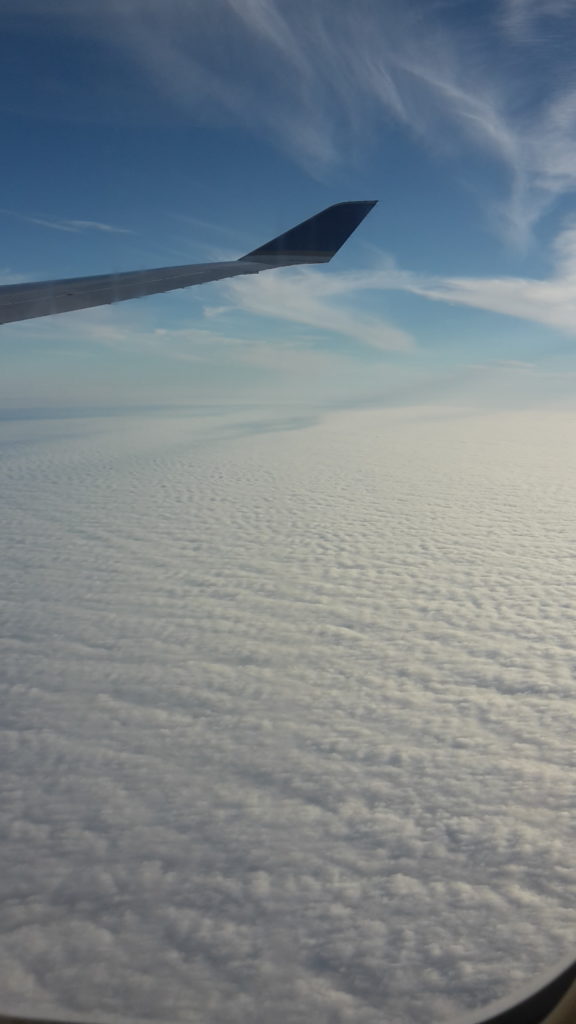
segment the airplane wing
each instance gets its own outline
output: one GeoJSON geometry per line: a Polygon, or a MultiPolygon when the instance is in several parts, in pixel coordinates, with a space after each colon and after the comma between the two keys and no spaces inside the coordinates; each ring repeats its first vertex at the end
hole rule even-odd
{"type": "Polygon", "coordinates": [[[148,270],[0,286],[0,324],[82,309],[174,290],[242,274],[252,274],[276,267],[328,262],[375,205],[377,201],[352,201],[333,205],[235,261],[165,267],[148,270]]]}

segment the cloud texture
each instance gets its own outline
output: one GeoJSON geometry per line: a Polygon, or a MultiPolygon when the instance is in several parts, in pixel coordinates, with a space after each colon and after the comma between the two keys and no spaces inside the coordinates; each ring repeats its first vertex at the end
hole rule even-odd
{"type": "Polygon", "coordinates": [[[576,605],[572,588],[574,481],[574,414],[459,415],[423,410],[339,414],[317,424],[296,416],[223,415],[4,423],[2,457],[2,767],[3,902],[0,977],[6,1011],[215,1022],[426,1022],[487,1002],[569,951],[574,942],[574,685],[576,605]]]}
{"type": "MultiPolygon", "coordinates": [[[[576,99],[571,42],[574,28],[574,8],[570,3],[518,0],[457,8],[420,2],[324,0],[211,0],[167,0],[161,5],[144,0],[55,0],[49,11],[37,0],[3,0],[7,24],[26,28],[26,16],[41,19],[44,26],[90,38],[138,68],[152,93],[176,108],[204,121],[234,123],[272,141],[313,174],[323,176],[329,168],[366,159],[371,142],[396,125],[427,150],[457,159],[472,158],[490,175],[490,190],[474,175],[473,189],[482,188],[494,222],[516,243],[525,243],[533,226],[558,198],[573,193],[576,186],[576,99]]],[[[120,107],[124,102],[122,78],[116,85],[120,107]]]]}
{"type": "Polygon", "coordinates": [[[546,278],[504,276],[498,277],[438,277],[394,269],[347,275],[349,288],[388,289],[408,292],[436,301],[467,306],[545,325],[573,336],[576,332],[576,225],[571,221],[554,239],[552,249],[553,268],[546,278]]]}
{"type": "Polygon", "coordinates": [[[327,273],[309,268],[226,282],[219,287],[240,308],[253,314],[304,323],[314,327],[336,330],[362,344],[375,348],[409,351],[416,346],[413,337],[380,318],[338,312],[337,300],[343,296],[357,297],[364,292],[405,292],[437,302],[466,306],[540,324],[571,336],[576,335],[576,225],[570,221],[553,241],[551,256],[552,269],[546,277],[485,276],[481,277],[445,276],[413,272],[392,266],[389,257],[382,261],[386,265],[369,269],[327,273]]]}

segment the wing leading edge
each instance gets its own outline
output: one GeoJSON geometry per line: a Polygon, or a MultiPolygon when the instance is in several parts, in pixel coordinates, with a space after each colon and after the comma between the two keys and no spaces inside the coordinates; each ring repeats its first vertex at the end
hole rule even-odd
{"type": "Polygon", "coordinates": [[[148,270],[0,286],[0,324],[72,311],[174,290],[238,275],[258,273],[275,267],[328,262],[375,205],[377,201],[352,201],[333,205],[235,261],[167,267],[148,270]]]}

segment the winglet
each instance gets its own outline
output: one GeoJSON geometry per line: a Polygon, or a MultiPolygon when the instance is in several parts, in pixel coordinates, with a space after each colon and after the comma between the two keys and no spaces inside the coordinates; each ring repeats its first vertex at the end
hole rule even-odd
{"type": "Polygon", "coordinates": [[[328,262],[340,248],[376,204],[377,201],[352,201],[335,204],[329,207],[260,247],[240,258],[239,262],[243,261],[264,264],[268,266],[284,266],[294,264],[328,262]]]}

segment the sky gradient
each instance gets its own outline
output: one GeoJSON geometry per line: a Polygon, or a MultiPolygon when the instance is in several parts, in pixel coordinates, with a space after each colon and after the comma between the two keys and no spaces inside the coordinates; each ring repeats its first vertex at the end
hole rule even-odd
{"type": "Polygon", "coordinates": [[[0,88],[4,146],[2,178],[3,280],[50,278],[235,257],[335,200],[378,197],[380,204],[329,268],[297,269],[207,286],[120,306],[1,328],[2,407],[167,404],[207,401],[339,403],[437,401],[517,406],[571,404],[576,372],[573,348],[576,329],[574,195],[576,180],[576,88],[571,43],[574,15],[569,4],[546,2],[403,4],[376,1],[168,0],[160,6],[143,0],[54,0],[1,0],[0,88]]]}

